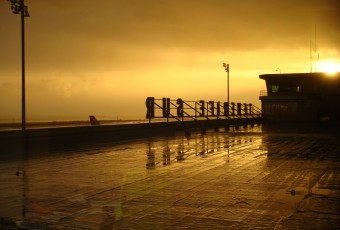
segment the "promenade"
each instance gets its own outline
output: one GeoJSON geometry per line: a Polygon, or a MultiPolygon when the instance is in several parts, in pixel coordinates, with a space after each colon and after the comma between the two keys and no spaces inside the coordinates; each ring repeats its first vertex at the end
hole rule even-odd
{"type": "Polygon", "coordinates": [[[0,229],[7,229],[248,229],[338,229],[340,224],[340,140],[337,134],[274,132],[262,131],[261,126],[242,130],[226,132],[222,129],[218,132],[209,129],[204,136],[199,132],[192,132],[190,138],[181,133],[169,136],[160,136],[86,145],[68,146],[55,148],[42,143],[39,149],[20,154],[20,150],[16,149],[0,156],[0,229]]]}

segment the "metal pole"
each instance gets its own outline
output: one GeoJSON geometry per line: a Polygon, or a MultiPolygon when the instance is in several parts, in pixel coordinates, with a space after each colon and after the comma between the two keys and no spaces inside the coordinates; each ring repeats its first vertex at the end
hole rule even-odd
{"type": "Polygon", "coordinates": [[[227,112],[228,110],[227,118],[229,121],[229,113],[230,105],[229,90],[229,64],[223,63],[223,68],[224,66],[226,73],[227,71],[227,86],[228,84],[227,89],[227,101],[228,105],[227,112]]]}
{"type": "Polygon", "coordinates": [[[26,130],[26,115],[25,90],[25,33],[24,26],[25,28],[24,19],[25,16],[24,7],[25,9],[24,0],[20,0],[20,2],[21,8],[20,6],[21,12],[21,27],[22,45],[22,131],[25,132],[26,130]]]}
{"type": "Polygon", "coordinates": [[[229,91],[229,84],[230,86],[229,81],[229,68],[228,66],[227,74],[228,88],[228,93],[227,91],[228,95],[227,101],[228,103],[228,116],[227,117],[229,121],[229,110],[230,106],[229,102],[230,104],[229,91]]]}

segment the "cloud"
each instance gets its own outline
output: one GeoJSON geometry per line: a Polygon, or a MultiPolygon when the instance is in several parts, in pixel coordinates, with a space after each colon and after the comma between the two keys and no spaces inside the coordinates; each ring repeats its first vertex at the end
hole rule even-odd
{"type": "MultiPolygon", "coordinates": [[[[109,69],[124,68],[137,60],[151,63],[159,50],[177,49],[207,52],[223,52],[260,50],[272,47],[289,49],[304,48],[309,49],[311,37],[314,33],[314,26],[317,25],[318,39],[321,48],[331,48],[340,51],[339,23],[336,17],[339,13],[339,2],[332,0],[285,1],[253,0],[227,1],[221,0],[174,0],[170,1],[164,0],[119,0],[113,1],[109,0],[97,1],[84,0],[80,3],[76,1],[55,0],[53,1],[32,1],[28,3],[31,17],[26,20],[26,30],[27,64],[31,71],[64,69],[70,71],[89,70],[93,69],[105,71],[109,69]]],[[[7,40],[8,45],[1,47],[8,56],[5,64],[0,66],[7,69],[14,65],[8,62],[20,54],[18,35],[9,35],[15,39],[7,40]]],[[[6,58],[0,55],[0,60],[6,58]]]]}
{"type": "MultiPolygon", "coordinates": [[[[196,100],[200,99],[223,100],[226,86],[221,62],[230,62],[233,76],[233,100],[249,98],[258,102],[257,92],[262,86],[257,74],[274,72],[279,67],[283,72],[308,71],[310,43],[314,38],[316,24],[318,51],[323,59],[339,59],[340,49],[339,0],[287,0],[283,1],[265,0],[239,0],[235,1],[219,0],[103,0],[99,1],[87,0],[78,1],[60,0],[38,1],[26,1],[31,17],[26,19],[26,70],[29,106],[37,115],[42,109],[38,107],[42,104],[45,112],[54,114],[69,113],[76,107],[78,114],[90,112],[91,107],[95,108],[103,114],[113,114],[124,110],[128,102],[144,108],[144,99],[148,96],[164,96],[190,98],[196,100]],[[89,108],[83,107],[84,100],[89,108]]],[[[9,1],[0,1],[0,85],[2,98],[9,98],[14,101],[20,101],[21,50],[20,43],[20,17],[11,13],[9,1]]],[[[10,108],[4,99],[0,99],[2,109],[10,108]]],[[[11,107],[13,112],[18,110],[11,107]]]]}

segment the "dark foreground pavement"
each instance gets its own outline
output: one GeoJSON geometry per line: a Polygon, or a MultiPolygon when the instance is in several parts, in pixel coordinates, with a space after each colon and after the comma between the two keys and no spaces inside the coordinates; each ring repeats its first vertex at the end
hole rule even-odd
{"type": "Polygon", "coordinates": [[[0,215],[3,229],[188,229],[340,229],[340,140],[338,136],[330,134],[263,133],[255,130],[254,132],[208,132],[204,135],[194,133],[188,139],[181,135],[170,137],[159,137],[126,141],[103,145],[72,148],[54,150],[42,145],[42,150],[19,155],[14,158],[1,156],[0,173],[0,215]]]}

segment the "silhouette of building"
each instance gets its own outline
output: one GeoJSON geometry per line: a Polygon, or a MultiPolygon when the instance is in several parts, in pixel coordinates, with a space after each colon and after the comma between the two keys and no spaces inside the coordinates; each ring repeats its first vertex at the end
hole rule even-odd
{"type": "Polygon", "coordinates": [[[260,91],[260,98],[262,106],[262,116],[265,121],[340,121],[340,73],[331,74],[325,73],[291,73],[289,74],[264,74],[259,76],[259,78],[265,80],[267,91],[260,91]]]}

